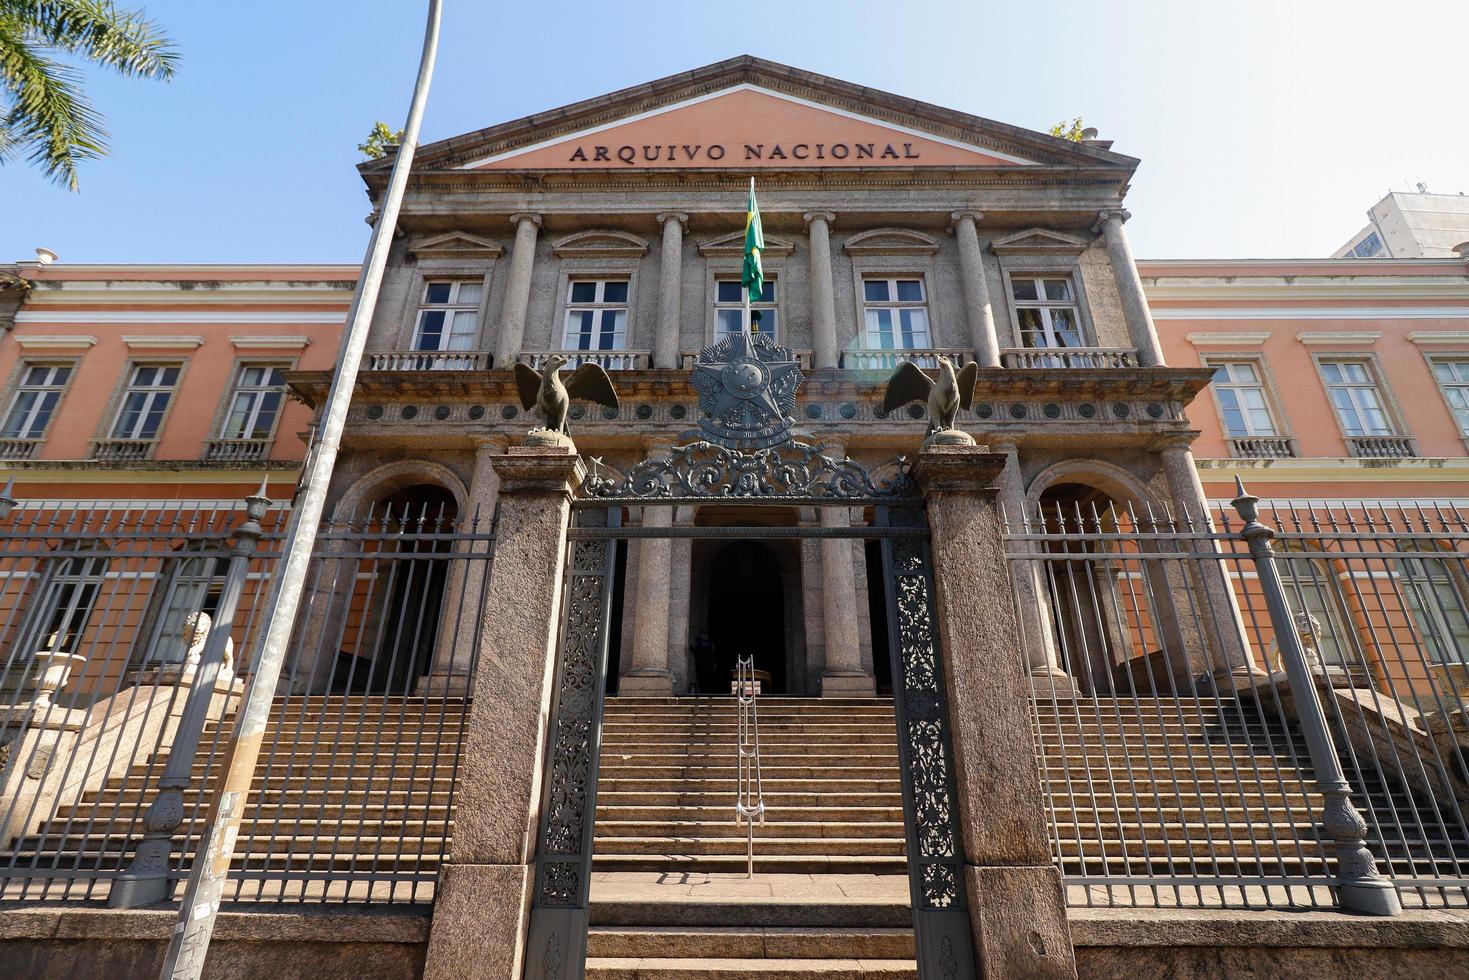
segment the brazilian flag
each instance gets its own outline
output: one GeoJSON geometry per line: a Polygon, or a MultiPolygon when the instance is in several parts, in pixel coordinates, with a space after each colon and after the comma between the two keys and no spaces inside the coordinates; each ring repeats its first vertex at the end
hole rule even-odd
{"type": "Polygon", "coordinates": [[[765,247],[761,220],[755,196],[754,181],[752,176],[748,200],[742,276],[742,283],[745,289],[747,302],[757,302],[762,294],[765,279],[761,262],[761,252],[765,247]]]}

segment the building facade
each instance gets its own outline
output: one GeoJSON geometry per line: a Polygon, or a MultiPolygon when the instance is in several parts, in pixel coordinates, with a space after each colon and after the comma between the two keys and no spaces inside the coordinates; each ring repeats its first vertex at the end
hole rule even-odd
{"type": "Polygon", "coordinates": [[[1462,255],[1469,242],[1469,197],[1464,194],[1430,194],[1421,182],[1416,193],[1390,192],[1367,212],[1370,222],[1332,255],[1341,258],[1444,258],[1462,255]]]}
{"type": "MultiPolygon", "coordinates": [[[[1314,831],[1329,765],[1305,746],[1327,724],[1368,817],[1361,837],[1410,904],[1455,905],[1469,851],[1462,750],[1469,602],[1462,509],[1469,466],[1469,259],[1134,260],[1123,202],[1137,163],[1098,138],[1072,142],[746,57],[424,146],[417,152],[332,483],[237,866],[242,890],[283,900],[436,900],[426,973],[558,976],[567,950],[540,912],[589,902],[545,863],[568,846],[558,874],[721,873],[744,853],[707,815],[734,781],[691,760],[734,724],[698,706],[729,692],[734,658],[748,654],[784,731],[774,741],[772,873],[912,876],[915,912],[968,911],[978,956],[1012,955],[1045,975],[1123,975],[1138,966],[1066,918],[1081,905],[1346,905],[1393,889],[1359,862],[1340,900],[1351,833],[1314,831]],[[735,420],[767,434],[709,447],[734,424],[700,377],[740,355],[744,194],[753,175],[764,223],[766,291],[752,303],[763,361],[800,383],[735,420]],[[618,407],[572,400],[572,452],[547,447],[512,369],[556,356],[607,371],[618,407]],[[936,375],[943,357],[975,383],[954,425],[980,446],[935,448],[922,404],[885,406],[885,384],[903,361],[936,375]],[[1259,539],[1241,479],[1276,536],[1278,582],[1251,554],[1259,539]],[[931,591],[925,648],[900,573],[906,559],[931,591]],[[770,491],[771,451],[806,475],[802,493],[770,491]],[[604,683],[567,673],[596,644],[606,644],[604,683]],[[933,715],[907,714],[926,648],[933,715]],[[709,459],[745,467],[764,492],[744,490],[709,459]],[[934,858],[931,822],[952,820],[947,853],[934,858]],[[680,490],[637,496],[682,465],[680,490]],[[319,814],[291,810],[291,792],[321,796],[319,814]],[[1009,894],[1031,920],[1010,922],[994,894],[1009,894]],[[1298,706],[1317,680],[1325,722],[1298,706]]],[[[148,751],[38,790],[5,769],[6,888],[43,880],[104,882],[137,905],[143,836],[173,855],[156,880],[177,884],[199,801],[160,831],[134,797],[106,797],[104,782],[136,779],[139,800],[173,744],[216,753],[224,730],[204,724],[239,695],[227,675],[189,742],[178,710],[125,705],[184,705],[194,671],[223,665],[246,676],[295,479],[331,378],[357,268],[76,266],[46,261],[10,269],[0,452],[13,479],[3,616],[12,715],[80,752],[124,739],[92,732],[99,705],[148,751]],[[114,851],[53,828],[101,805],[113,806],[114,851]],[[199,611],[226,622],[217,649],[194,631],[199,611]]],[[[917,964],[930,976],[970,931],[917,915],[917,964]]],[[[597,976],[616,976],[617,942],[576,918],[597,976]]],[[[384,192],[393,155],[360,167],[374,202],[384,192]]]]}

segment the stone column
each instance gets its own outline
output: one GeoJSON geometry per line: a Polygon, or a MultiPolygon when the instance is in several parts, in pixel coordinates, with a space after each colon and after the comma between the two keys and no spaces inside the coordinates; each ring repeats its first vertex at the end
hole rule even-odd
{"type": "Polygon", "coordinates": [[[924,493],[931,532],[937,620],[953,744],[971,921],[981,977],[1075,978],[1076,969],[1060,876],[1052,861],[1030,717],[1030,691],[1004,552],[995,482],[1006,463],[1005,457],[974,446],[940,446],[921,451],[913,473],[924,493]]]}
{"type": "Polygon", "coordinates": [[[494,367],[507,370],[517,359],[522,349],[538,232],[542,219],[540,214],[529,212],[511,214],[510,222],[516,227],[516,235],[512,253],[510,271],[501,311],[499,330],[494,351],[494,367]]]}
{"type": "MultiPolygon", "coordinates": [[[[668,645],[666,654],[675,692],[687,691],[690,680],[690,645],[693,639],[690,634],[690,603],[692,587],[692,541],[686,538],[670,540],[671,552],[669,578],[671,591],[668,607],[668,645]]],[[[674,509],[673,527],[694,527],[694,508],[685,506],[674,509]]]]}
{"type": "Polygon", "coordinates": [[[840,352],[837,336],[830,245],[829,226],[836,216],[830,211],[811,211],[803,215],[808,227],[810,247],[810,268],[813,350],[813,365],[817,368],[833,368],[837,366],[840,352]]]}
{"type": "MultiPolygon", "coordinates": [[[[1189,583],[1197,596],[1199,625],[1205,633],[1201,640],[1208,654],[1215,684],[1226,694],[1249,688],[1265,678],[1265,671],[1251,660],[1246,630],[1226,564],[1222,559],[1187,561],[1189,583]]],[[[1186,534],[1212,533],[1214,528],[1207,501],[1189,445],[1194,437],[1190,434],[1181,434],[1166,440],[1160,453],[1164,475],[1174,506],[1178,532],[1186,534]]],[[[1211,556],[1219,554],[1218,543],[1207,539],[1193,541],[1194,548],[1211,556]]]]}
{"type": "MultiPolygon", "coordinates": [[[[1048,594],[1043,580],[1044,567],[1041,561],[1029,561],[1012,577],[1023,636],[1027,670],[1034,693],[1045,698],[1077,696],[1078,690],[1074,680],[1060,665],[1048,594]]],[[[1025,485],[1018,458],[1018,444],[1012,440],[1000,439],[991,447],[1006,457],[1005,465],[997,480],[998,496],[1004,519],[1013,531],[1024,529],[1027,515],[1025,485]]]]}
{"type": "Polygon", "coordinates": [[[663,229],[660,276],[659,311],[653,347],[653,367],[668,370],[678,369],[681,365],[680,342],[683,236],[688,214],[676,211],[665,211],[655,215],[663,229]]]}
{"type": "Polygon", "coordinates": [[[983,260],[976,229],[976,222],[983,217],[982,213],[973,211],[956,211],[951,214],[952,226],[959,248],[961,273],[967,317],[975,360],[983,367],[1001,367],[1000,350],[983,260]]]}
{"type": "MultiPolygon", "coordinates": [[[[443,613],[430,672],[415,684],[415,694],[461,696],[468,694],[471,658],[478,639],[480,604],[489,570],[491,541],[455,542],[455,554],[463,557],[450,562],[442,607],[443,613]]],[[[509,438],[502,435],[477,435],[471,437],[477,447],[465,511],[456,522],[460,532],[486,536],[491,532],[500,480],[492,465],[493,458],[506,452],[509,438]]]]}
{"type": "Polygon", "coordinates": [[[585,473],[573,448],[514,447],[487,460],[501,480],[495,557],[485,591],[475,692],[467,719],[451,857],[441,871],[427,951],[424,978],[517,978],[522,975],[525,937],[533,888],[533,863],[560,613],[566,542],[572,492],[585,473]]]}
{"type": "MultiPolygon", "coordinates": [[[[633,636],[630,663],[622,672],[619,690],[622,694],[655,695],[665,696],[672,694],[672,676],[669,666],[669,649],[672,547],[671,538],[639,538],[635,602],[635,628],[633,636]]],[[[643,528],[671,528],[674,514],[670,506],[643,506],[641,517],[643,528]]],[[[671,453],[671,445],[662,441],[647,443],[646,458],[658,458],[671,453]]]]}
{"type": "MultiPolygon", "coordinates": [[[[859,607],[854,575],[853,555],[854,539],[828,538],[821,541],[822,599],[824,626],[825,654],[822,679],[822,697],[874,695],[875,683],[871,672],[863,667],[857,622],[867,611],[864,605],[859,607]]],[[[820,507],[821,527],[826,528],[845,528],[850,526],[850,509],[842,506],[820,507]]]]}
{"type": "Polygon", "coordinates": [[[1131,214],[1121,209],[1102,210],[1092,230],[1102,234],[1123,308],[1124,316],[1140,364],[1144,366],[1164,366],[1165,362],[1158,337],[1123,225],[1131,214]]]}

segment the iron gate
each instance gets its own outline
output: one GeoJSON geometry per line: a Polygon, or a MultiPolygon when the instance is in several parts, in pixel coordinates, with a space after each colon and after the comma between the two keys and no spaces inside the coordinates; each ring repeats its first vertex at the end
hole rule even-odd
{"type": "Polygon", "coordinates": [[[673,449],[666,458],[643,460],[626,475],[598,464],[581,487],[569,536],[560,643],[555,670],[537,849],[535,887],[526,955],[526,978],[543,980],[584,975],[594,822],[612,603],[615,540],[658,538],[839,538],[877,540],[881,544],[904,812],[905,842],[920,977],[973,978],[974,958],[965,890],[951,738],[937,629],[927,527],[914,484],[902,459],[876,475],[849,458],[825,455],[813,447],[794,442],[750,452],[697,442],[673,449]],[[825,507],[873,507],[870,527],[622,527],[623,507],[662,507],[712,503],[825,507]]]}

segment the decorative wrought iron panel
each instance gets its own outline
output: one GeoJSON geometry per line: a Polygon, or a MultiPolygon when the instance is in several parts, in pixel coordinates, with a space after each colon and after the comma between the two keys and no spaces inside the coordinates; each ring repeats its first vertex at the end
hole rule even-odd
{"type": "MultiPolygon", "coordinates": [[[[614,571],[615,541],[604,539],[572,542],[565,586],[562,638],[557,662],[537,844],[534,892],[527,945],[525,973],[526,980],[559,980],[584,976],[593,834],[614,571]]],[[[582,527],[617,527],[620,521],[619,508],[578,510],[575,523],[582,527]]]]}
{"type": "MultiPolygon", "coordinates": [[[[933,575],[927,538],[882,538],[882,551],[905,823],[905,838],[920,978],[951,980],[976,977],[974,956],[963,873],[964,859],[956,795],[950,726],[935,615],[933,575]]],[[[882,527],[925,527],[921,510],[878,507],[877,522],[882,527]]]]}

